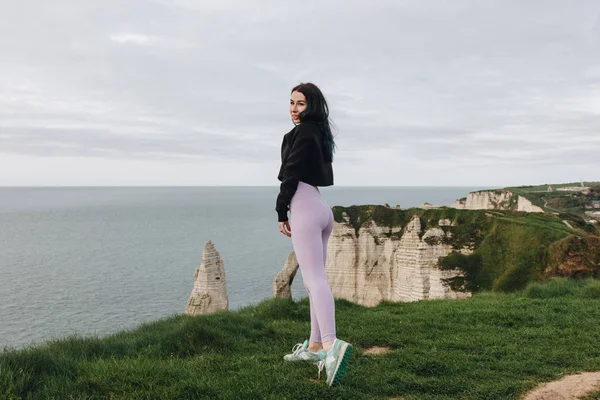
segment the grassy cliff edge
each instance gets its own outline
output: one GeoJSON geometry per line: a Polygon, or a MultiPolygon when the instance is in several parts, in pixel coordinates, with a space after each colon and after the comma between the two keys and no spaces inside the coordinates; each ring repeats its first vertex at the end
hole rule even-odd
{"type": "Polygon", "coordinates": [[[356,346],[347,374],[340,386],[329,388],[318,379],[315,365],[286,363],[281,358],[295,343],[304,340],[310,330],[308,299],[298,301],[271,299],[239,311],[196,317],[177,315],[102,338],[70,337],[19,350],[6,350],[0,353],[0,398],[7,399],[372,399],[515,399],[541,382],[558,379],[563,374],[600,370],[600,308],[600,282],[596,280],[569,280],[560,278],[547,284],[531,284],[525,290],[510,294],[483,292],[465,300],[434,300],[406,303],[383,303],[371,309],[340,300],[336,301],[337,334],[356,346]],[[376,356],[364,353],[371,346],[387,347],[389,352],[376,356]]]}

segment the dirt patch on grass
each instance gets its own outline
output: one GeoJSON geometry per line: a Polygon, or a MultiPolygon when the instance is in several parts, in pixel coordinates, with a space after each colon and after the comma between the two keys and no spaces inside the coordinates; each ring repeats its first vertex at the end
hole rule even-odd
{"type": "Polygon", "coordinates": [[[383,347],[379,346],[373,346],[373,347],[366,349],[363,354],[366,355],[376,355],[388,353],[391,349],[390,347],[384,346],[383,347]]]}
{"type": "Polygon", "coordinates": [[[575,400],[592,393],[600,388],[600,372],[588,372],[566,376],[560,380],[542,384],[534,390],[526,394],[522,399],[525,400],[575,400]]]}

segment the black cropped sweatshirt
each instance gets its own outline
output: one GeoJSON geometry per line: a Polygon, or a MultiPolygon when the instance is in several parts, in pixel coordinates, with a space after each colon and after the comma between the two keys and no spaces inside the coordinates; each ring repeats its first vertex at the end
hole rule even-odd
{"type": "Polygon", "coordinates": [[[282,162],[277,180],[281,181],[280,190],[276,203],[276,209],[279,222],[289,221],[287,214],[291,200],[297,189],[299,180],[314,186],[330,186],[334,185],[332,163],[327,155],[326,136],[318,123],[307,121],[294,127],[291,131],[284,135],[281,148],[281,158],[282,162]]]}

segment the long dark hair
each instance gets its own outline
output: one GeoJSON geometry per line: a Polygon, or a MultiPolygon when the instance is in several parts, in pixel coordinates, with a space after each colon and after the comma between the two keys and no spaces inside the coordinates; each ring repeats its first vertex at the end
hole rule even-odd
{"type": "Polygon", "coordinates": [[[312,83],[308,82],[309,83],[301,83],[294,87],[291,92],[297,91],[301,93],[305,96],[307,105],[305,110],[298,115],[301,122],[316,122],[320,127],[324,134],[324,142],[326,151],[327,161],[332,162],[336,146],[331,128],[332,122],[329,117],[329,109],[323,94],[319,88],[312,83]]]}

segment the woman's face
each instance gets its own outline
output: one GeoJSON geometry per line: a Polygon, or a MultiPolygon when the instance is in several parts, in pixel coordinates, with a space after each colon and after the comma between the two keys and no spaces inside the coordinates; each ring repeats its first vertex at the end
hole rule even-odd
{"type": "Polygon", "coordinates": [[[289,110],[294,124],[298,124],[301,122],[299,118],[299,114],[306,109],[306,105],[307,107],[305,96],[301,92],[295,91],[291,94],[290,102],[290,106],[289,110]]]}

